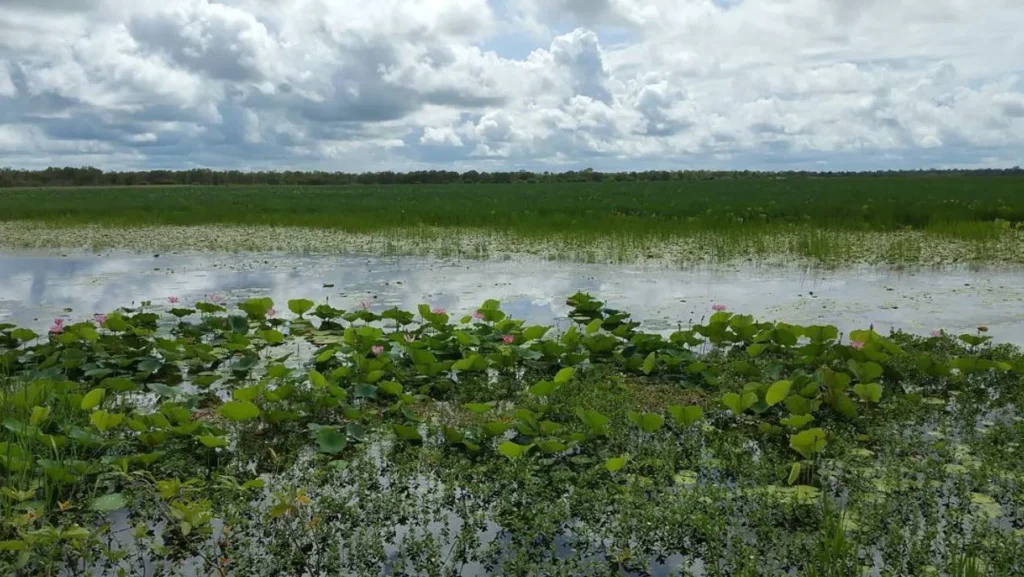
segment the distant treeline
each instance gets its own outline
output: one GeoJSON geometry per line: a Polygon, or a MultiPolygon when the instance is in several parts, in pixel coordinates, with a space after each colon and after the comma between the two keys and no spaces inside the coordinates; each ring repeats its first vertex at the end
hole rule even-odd
{"type": "Polygon", "coordinates": [[[591,170],[556,172],[482,172],[471,170],[466,172],[444,171],[379,172],[355,173],[316,171],[250,171],[197,169],[183,170],[105,171],[92,167],[52,167],[41,170],[23,170],[0,168],[0,188],[24,187],[102,186],[189,185],[358,185],[417,184],[599,182],[604,181],[633,182],[783,178],[823,178],[857,176],[873,177],[894,176],[951,176],[955,175],[992,176],[1024,175],[1024,169],[1016,166],[1008,169],[895,171],[843,172],[785,171],[781,172],[688,170],[684,171],[600,172],[591,170]]]}

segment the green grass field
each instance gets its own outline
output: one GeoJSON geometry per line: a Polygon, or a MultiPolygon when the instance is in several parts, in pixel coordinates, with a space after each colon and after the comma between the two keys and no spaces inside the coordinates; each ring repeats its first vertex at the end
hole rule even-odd
{"type": "Polygon", "coordinates": [[[0,221],[29,220],[65,225],[100,224],[117,226],[223,224],[302,226],[364,232],[418,226],[485,228],[525,235],[584,234],[674,235],[709,230],[809,227],[825,229],[886,231],[910,228],[966,237],[991,234],[997,221],[1024,223],[1024,179],[1011,177],[861,177],[814,179],[621,183],[616,182],[548,184],[306,187],[264,186],[110,188],[13,190],[0,193],[0,221]]]}
{"type": "Polygon", "coordinates": [[[0,246],[24,248],[232,251],[341,252],[483,258],[523,255],[580,262],[643,262],[674,266],[733,261],[788,263],[800,260],[813,265],[883,264],[932,266],[961,265],[1021,265],[1024,261],[1024,178],[1005,176],[842,177],[838,178],[782,178],[700,181],[411,185],[266,186],[197,186],[19,189],[0,190],[0,246]]]}

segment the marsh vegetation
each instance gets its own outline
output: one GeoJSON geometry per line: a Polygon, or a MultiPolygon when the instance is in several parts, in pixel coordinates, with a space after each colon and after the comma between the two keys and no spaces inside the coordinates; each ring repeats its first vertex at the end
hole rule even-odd
{"type": "Polygon", "coordinates": [[[0,327],[0,462],[3,523],[0,527],[0,571],[16,574],[378,575],[382,574],[741,575],[1016,575],[1024,571],[1024,463],[1017,457],[1024,434],[1024,357],[1017,348],[992,343],[984,327],[962,334],[913,335],[763,321],[718,307],[666,336],[644,332],[627,314],[581,292],[568,298],[572,325],[562,331],[509,318],[496,300],[459,314],[423,305],[414,312],[353,303],[350,311],[301,299],[278,304],[268,300],[145,303],[88,319],[56,319],[46,335],[13,326],[0,327]]]}
{"type": "Polygon", "coordinates": [[[742,260],[768,263],[800,260],[815,265],[836,266],[857,263],[937,266],[969,264],[1019,264],[1023,262],[1024,178],[970,176],[882,177],[851,176],[822,179],[761,178],[736,180],[621,182],[564,182],[497,184],[298,186],[198,186],[17,189],[0,193],[0,241],[6,247],[121,248],[144,250],[276,250],[292,252],[358,252],[480,258],[527,256],[586,262],[653,262],[667,267],[742,260]]]}

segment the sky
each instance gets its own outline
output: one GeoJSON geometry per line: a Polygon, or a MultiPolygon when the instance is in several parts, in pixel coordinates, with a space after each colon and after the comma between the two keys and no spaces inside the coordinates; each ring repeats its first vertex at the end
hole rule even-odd
{"type": "Polygon", "coordinates": [[[112,170],[163,168],[379,170],[635,170],[662,169],[849,170],[1024,166],[1024,33],[1024,6],[1017,0],[0,0],[0,167],[90,166],[112,170]]]}

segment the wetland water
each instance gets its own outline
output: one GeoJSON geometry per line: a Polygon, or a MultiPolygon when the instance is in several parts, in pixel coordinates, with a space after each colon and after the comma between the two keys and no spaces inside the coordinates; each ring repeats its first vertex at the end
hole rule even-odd
{"type": "MultiPolygon", "coordinates": [[[[593,292],[613,307],[628,310],[651,331],[673,331],[678,323],[699,322],[716,303],[764,319],[803,324],[837,324],[844,332],[873,325],[880,333],[896,328],[924,334],[938,328],[951,332],[970,332],[985,324],[998,342],[1024,343],[1024,271],[919,270],[913,272],[860,267],[826,271],[791,268],[719,267],[680,271],[626,266],[586,265],[538,261],[450,261],[422,258],[314,257],[284,254],[249,255],[9,252],[0,254],[0,321],[45,330],[56,315],[80,319],[147,300],[164,309],[171,295],[187,306],[216,293],[230,304],[255,295],[272,297],[282,311],[288,299],[303,297],[349,309],[370,301],[376,310],[397,306],[408,311],[425,302],[464,315],[488,299],[498,299],[512,317],[567,326],[565,297],[579,290],[593,292]]],[[[514,553],[538,548],[537,542],[523,540],[542,525],[520,528],[508,511],[514,504],[488,501],[491,489],[449,483],[450,496],[438,476],[426,475],[402,446],[374,440],[365,459],[356,456],[339,471],[334,486],[315,482],[325,460],[306,454],[292,467],[272,478],[274,486],[309,486],[309,497],[329,510],[345,512],[358,497],[362,517],[338,517],[336,526],[349,529],[341,549],[344,567],[357,566],[361,556],[379,550],[380,570],[369,574],[400,574],[421,548],[436,541],[449,556],[462,536],[477,535],[480,552],[458,568],[459,575],[487,575],[495,558],[508,574],[516,574],[514,553]]],[[[892,421],[896,435],[872,446],[881,453],[893,440],[907,443],[890,449],[900,460],[856,463],[872,450],[848,457],[871,481],[878,494],[857,494],[861,522],[887,517],[871,506],[877,502],[945,503],[945,495],[953,490],[956,472],[1006,462],[1006,469],[987,476],[1002,484],[972,487],[971,498],[990,506],[982,523],[1001,539],[1019,528],[1019,509],[1014,509],[1017,481],[1012,459],[993,459],[998,449],[983,443],[986,428],[1001,427],[1003,437],[1018,417],[1004,396],[993,395],[1008,416],[1004,424],[987,412],[983,424],[941,430],[927,417],[926,434],[943,434],[958,442],[944,470],[922,461],[922,469],[938,470],[943,480],[889,500],[891,478],[880,476],[898,463],[914,465],[916,459],[903,459],[910,449],[935,458],[938,450],[909,434],[920,424],[892,421]]],[[[731,422],[714,415],[716,427],[694,429],[661,445],[684,470],[671,478],[678,485],[719,497],[733,487],[716,485],[722,472],[718,447],[731,422]],[[678,452],[680,446],[701,447],[700,451],[678,452]]],[[[575,521],[570,510],[550,509],[546,514],[566,524],[553,534],[541,533],[555,553],[551,563],[575,557],[578,566],[602,566],[615,552],[604,540],[605,520],[575,521]]],[[[701,556],[684,557],[676,548],[646,574],[669,575],[685,567],[693,576],[706,574],[701,556]]],[[[130,528],[137,519],[120,509],[111,515],[114,537],[122,549],[136,551],[130,528]]],[[[728,519],[739,528],[758,516],[772,495],[789,494],[778,491],[751,505],[737,498],[728,519]]],[[[669,486],[661,495],[674,512],[663,525],[694,518],[689,507],[701,499],[672,499],[682,489],[669,486]]],[[[884,539],[870,536],[861,561],[866,574],[882,575],[884,539]]],[[[244,561],[252,564],[270,557],[257,529],[238,537],[252,539],[244,561]]],[[[138,547],[141,575],[157,574],[146,547],[138,547]]],[[[640,454],[637,463],[657,462],[638,444],[616,446],[640,454]]],[[[179,568],[182,575],[199,574],[200,558],[192,557],[179,568]]],[[[757,443],[747,443],[740,452],[752,451],[755,463],[762,457],[757,443]]],[[[652,558],[657,538],[637,550],[652,558]]],[[[641,487],[636,468],[623,482],[641,487]]],[[[253,502],[264,510],[270,503],[265,494],[253,502]]],[[[739,536],[756,544],[757,532],[744,532],[739,536]]],[[[932,520],[950,524],[941,509],[932,520]]],[[[104,566],[96,565],[90,574],[109,574],[104,566]]],[[[924,513],[910,521],[925,526],[924,513]]],[[[155,522],[149,526],[161,533],[166,527],[155,522]]],[[[234,574],[256,574],[248,566],[234,574]]],[[[220,518],[214,521],[214,534],[220,533],[220,518]]]]}
{"type": "Polygon", "coordinates": [[[716,266],[683,271],[620,265],[591,265],[537,260],[457,261],[415,257],[306,256],[290,254],[190,254],[79,253],[0,251],[0,321],[44,330],[57,315],[78,319],[148,300],[165,307],[167,296],[178,296],[185,305],[215,293],[230,302],[256,295],[272,297],[282,310],[289,298],[307,298],[350,309],[367,300],[380,309],[396,306],[413,311],[420,302],[446,308],[456,314],[468,313],[486,299],[498,299],[509,314],[535,323],[565,319],[565,297],[581,290],[599,295],[612,307],[629,311],[650,331],[670,331],[708,315],[713,302],[761,319],[803,324],[836,324],[843,332],[872,325],[883,334],[891,328],[926,334],[936,329],[960,333],[987,326],[996,341],[1024,344],[1024,270],[898,270],[870,267],[849,268],[830,271],[773,267],[716,266]]]}

